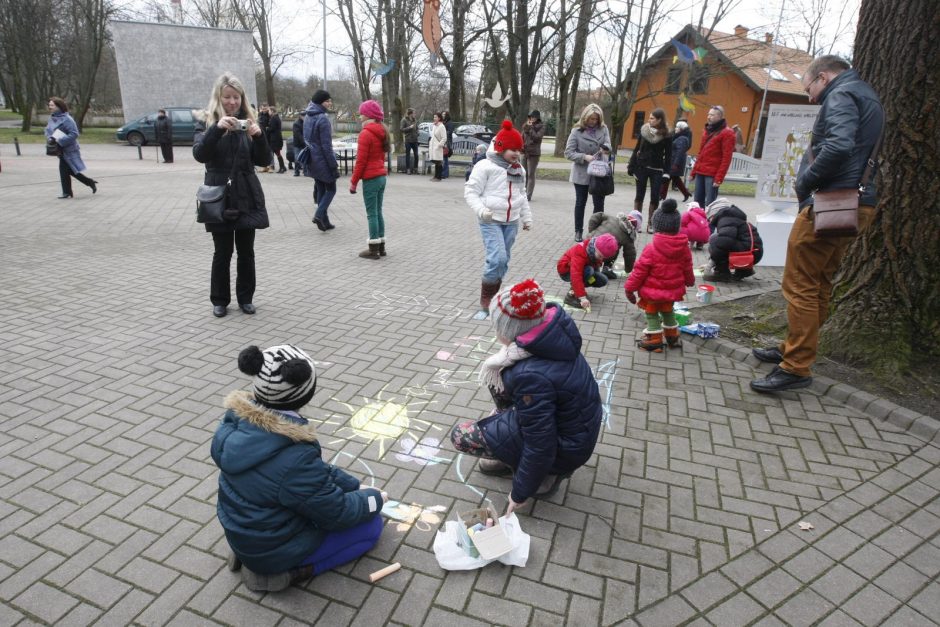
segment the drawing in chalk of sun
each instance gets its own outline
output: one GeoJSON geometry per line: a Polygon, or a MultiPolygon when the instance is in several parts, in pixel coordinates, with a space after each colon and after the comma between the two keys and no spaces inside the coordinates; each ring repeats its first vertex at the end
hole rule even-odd
{"type": "Polygon", "coordinates": [[[409,437],[401,439],[400,443],[403,453],[396,453],[395,457],[400,461],[409,462],[413,462],[421,466],[432,465],[439,463],[448,463],[452,460],[440,456],[440,441],[435,438],[423,438],[419,441],[409,437]]]}
{"type": "Polygon", "coordinates": [[[443,319],[457,319],[462,315],[463,309],[449,305],[433,305],[423,296],[418,295],[412,296],[397,294],[386,294],[378,290],[373,290],[370,295],[371,301],[357,304],[353,309],[374,312],[376,316],[384,317],[394,313],[399,314],[405,313],[443,319]]]}
{"type": "Polygon", "coordinates": [[[595,373],[595,378],[601,393],[602,400],[603,422],[606,431],[611,428],[610,416],[611,418],[611,409],[610,404],[613,391],[613,383],[616,375],[619,358],[615,360],[603,363],[599,365],[595,373]]]}
{"type": "Polygon", "coordinates": [[[436,358],[445,361],[456,362],[458,366],[456,370],[439,369],[432,379],[432,383],[442,385],[445,389],[451,385],[459,385],[464,384],[477,385],[479,372],[483,362],[488,356],[496,352],[498,342],[495,337],[469,336],[453,343],[454,350],[439,350],[436,354],[436,358]]]}
{"type": "Polygon", "coordinates": [[[428,531],[435,530],[443,520],[447,508],[441,505],[426,507],[416,503],[408,504],[397,501],[390,500],[382,507],[382,514],[391,519],[398,521],[396,531],[406,531],[412,526],[422,531],[428,531]]]}
{"type": "MultiPolygon", "coordinates": [[[[435,402],[414,399],[410,394],[402,400],[393,395],[389,398],[384,398],[385,390],[384,386],[375,399],[363,397],[363,406],[357,408],[345,402],[337,401],[351,412],[349,420],[332,435],[345,440],[345,432],[350,432],[355,437],[362,438],[368,442],[379,441],[380,455],[390,448],[386,443],[395,441],[406,433],[415,441],[420,438],[409,431],[416,426],[426,429],[428,427],[438,430],[442,428],[427,421],[408,416],[412,412],[418,415],[425,405],[435,402]]],[[[336,414],[329,417],[336,418],[336,414]]]]}

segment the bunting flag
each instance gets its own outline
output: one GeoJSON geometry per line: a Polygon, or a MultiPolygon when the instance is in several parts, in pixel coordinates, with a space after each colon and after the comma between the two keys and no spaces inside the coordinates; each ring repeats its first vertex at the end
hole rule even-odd
{"type": "Polygon", "coordinates": [[[371,66],[373,73],[372,81],[381,76],[384,76],[394,69],[395,65],[395,60],[391,60],[384,65],[377,61],[373,60],[371,66]]]}
{"type": "Polygon", "coordinates": [[[694,104],[688,98],[684,92],[680,94],[678,99],[679,101],[679,105],[682,110],[686,112],[694,113],[696,108],[694,104]]]}
{"type": "Polygon", "coordinates": [[[672,45],[676,48],[678,59],[683,63],[690,64],[696,61],[696,57],[695,52],[686,45],[673,38],[671,41],[672,45]]]}
{"type": "Polygon", "coordinates": [[[432,67],[436,65],[440,49],[443,34],[439,14],[441,5],[440,0],[424,0],[424,7],[422,19],[422,33],[424,42],[431,55],[431,63],[432,67]]]}

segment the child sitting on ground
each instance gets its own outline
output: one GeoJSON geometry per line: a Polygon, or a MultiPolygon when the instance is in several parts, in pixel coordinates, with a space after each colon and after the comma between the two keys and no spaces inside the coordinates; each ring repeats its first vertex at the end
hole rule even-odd
{"type": "Polygon", "coordinates": [[[291,345],[281,345],[262,350],[253,345],[239,353],[238,366],[241,371],[254,377],[253,391],[232,391],[224,401],[226,412],[213,437],[210,454],[220,469],[217,514],[235,558],[232,570],[242,570],[243,582],[253,591],[275,591],[287,588],[292,582],[309,578],[361,556],[376,544],[384,526],[380,513],[386,495],[374,488],[360,488],[360,482],[342,470],[323,461],[314,428],[296,412],[310,401],[317,386],[313,360],[303,351],[291,345]]]}
{"type": "Polygon", "coordinates": [[[711,233],[705,210],[696,202],[692,201],[687,206],[687,211],[682,215],[680,232],[685,235],[697,250],[701,250],[704,244],[708,242],[711,233]]]}
{"type": "Polygon", "coordinates": [[[586,294],[586,287],[599,288],[607,285],[609,279],[599,271],[605,260],[612,257],[617,253],[619,246],[617,239],[609,233],[605,233],[596,237],[592,237],[576,244],[566,251],[557,263],[556,268],[560,278],[566,282],[570,282],[572,286],[565,297],[564,303],[574,308],[583,309],[589,309],[591,304],[586,294]]]}
{"type": "Polygon", "coordinates": [[[675,199],[665,199],[650,220],[655,234],[643,250],[624,286],[627,299],[646,313],[647,325],[638,347],[651,352],[662,352],[664,335],[669,348],[681,346],[678,326],[674,313],[674,302],[683,300],[687,286],[691,287],[695,283],[691,254],[687,237],[680,233],[680,217],[675,199]],[[637,303],[637,291],[640,297],[637,303]]]}
{"type": "MultiPolygon", "coordinates": [[[[625,272],[629,273],[632,269],[636,258],[636,250],[634,242],[636,235],[636,221],[623,213],[618,213],[616,217],[600,212],[592,214],[588,224],[589,232],[589,238],[594,237],[608,233],[614,236],[619,246],[623,251],[625,272]]],[[[619,253],[619,249],[611,258],[605,259],[601,271],[610,281],[618,278],[612,267],[619,253]]]]}

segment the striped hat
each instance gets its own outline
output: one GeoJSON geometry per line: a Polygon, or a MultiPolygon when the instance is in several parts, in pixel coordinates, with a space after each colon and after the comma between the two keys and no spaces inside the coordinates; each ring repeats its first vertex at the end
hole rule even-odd
{"type": "Polygon", "coordinates": [[[314,360],[302,350],[294,346],[285,344],[268,348],[263,351],[256,346],[250,346],[239,353],[238,364],[239,370],[254,377],[254,395],[257,402],[269,408],[280,410],[296,410],[308,403],[312,397],[316,387],[314,360]]]}

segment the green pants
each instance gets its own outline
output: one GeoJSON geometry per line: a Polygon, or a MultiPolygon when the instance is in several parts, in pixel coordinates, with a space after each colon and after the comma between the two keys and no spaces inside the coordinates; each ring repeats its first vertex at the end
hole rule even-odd
{"type": "Polygon", "coordinates": [[[387,180],[387,176],[382,176],[363,181],[363,195],[367,216],[370,240],[378,240],[385,237],[384,228],[384,220],[382,212],[383,199],[387,180]]]}
{"type": "Polygon", "coordinates": [[[677,323],[674,311],[671,310],[666,312],[650,313],[646,313],[647,325],[647,330],[653,332],[662,330],[662,325],[670,327],[676,326],[677,323]]]}

